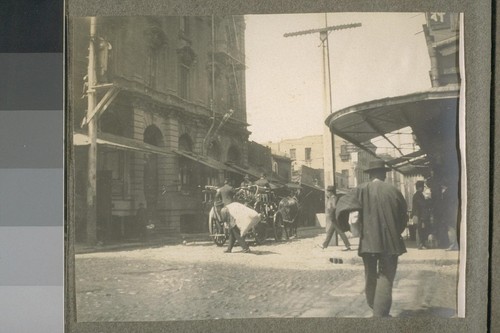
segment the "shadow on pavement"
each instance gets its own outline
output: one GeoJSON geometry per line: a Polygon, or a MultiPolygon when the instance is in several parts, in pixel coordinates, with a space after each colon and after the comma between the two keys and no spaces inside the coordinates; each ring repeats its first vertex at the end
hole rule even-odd
{"type": "Polygon", "coordinates": [[[256,250],[253,248],[251,248],[251,252],[248,254],[261,255],[265,255],[276,254],[276,252],[270,251],[264,251],[256,250]]]}
{"type": "Polygon", "coordinates": [[[404,310],[396,317],[427,317],[431,316],[434,317],[451,318],[456,316],[456,310],[451,308],[437,307],[425,307],[421,309],[409,310],[404,310]]]}

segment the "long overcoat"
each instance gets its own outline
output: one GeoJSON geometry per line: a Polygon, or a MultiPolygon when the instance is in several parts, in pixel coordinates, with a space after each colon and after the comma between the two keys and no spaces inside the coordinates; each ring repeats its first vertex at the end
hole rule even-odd
{"type": "Polygon", "coordinates": [[[407,210],[407,204],[401,192],[391,185],[380,181],[373,181],[359,185],[354,192],[362,207],[360,214],[361,220],[361,230],[360,243],[358,251],[359,255],[370,254],[400,255],[406,252],[406,248],[401,234],[406,228],[408,219],[407,210]]]}

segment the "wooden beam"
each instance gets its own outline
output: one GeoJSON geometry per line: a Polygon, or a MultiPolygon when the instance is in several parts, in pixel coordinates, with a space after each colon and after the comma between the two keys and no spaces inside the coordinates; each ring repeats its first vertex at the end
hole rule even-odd
{"type": "Polygon", "coordinates": [[[116,97],[120,89],[114,86],[112,88],[107,91],[105,95],[93,110],[86,116],[84,124],[88,124],[96,115],[99,116],[111,103],[116,97]]]}

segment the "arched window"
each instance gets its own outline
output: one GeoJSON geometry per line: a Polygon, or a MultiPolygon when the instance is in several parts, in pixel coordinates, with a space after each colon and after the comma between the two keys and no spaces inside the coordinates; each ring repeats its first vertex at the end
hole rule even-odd
{"type": "Polygon", "coordinates": [[[189,135],[188,134],[184,134],[179,137],[179,139],[178,146],[179,150],[187,151],[191,152],[193,149],[193,142],[189,135]]]}
{"type": "Polygon", "coordinates": [[[216,141],[211,141],[210,144],[208,151],[208,156],[216,160],[220,161],[221,159],[221,149],[219,143],[216,141]]]}
{"type": "Polygon", "coordinates": [[[232,162],[237,164],[240,162],[241,156],[239,149],[235,146],[231,146],[228,150],[227,157],[227,161],[232,162]]]}
{"type": "Polygon", "coordinates": [[[144,139],[143,139],[145,143],[160,147],[162,144],[162,134],[160,130],[159,130],[157,126],[151,125],[146,128],[146,129],[144,133],[144,139]]]}
{"type": "Polygon", "coordinates": [[[277,162],[273,162],[273,171],[277,176],[279,173],[278,163],[277,162]]]}

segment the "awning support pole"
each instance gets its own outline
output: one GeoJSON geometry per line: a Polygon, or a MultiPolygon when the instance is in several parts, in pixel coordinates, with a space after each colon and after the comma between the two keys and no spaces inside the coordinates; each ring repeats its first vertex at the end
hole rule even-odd
{"type": "Polygon", "coordinates": [[[91,117],[91,113],[95,107],[95,92],[94,85],[96,84],[95,61],[95,56],[94,43],[96,36],[96,17],[90,17],[90,34],[88,64],[88,71],[87,75],[88,83],[87,97],[88,101],[87,116],[90,120],[88,123],[88,133],[90,144],[88,154],[88,166],[87,189],[87,213],[86,226],[87,242],[92,245],[97,243],[96,193],[96,178],[97,138],[97,121],[96,117],[91,117]]]}

